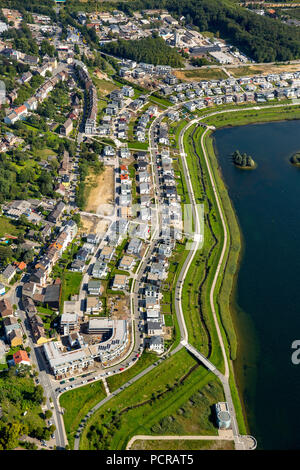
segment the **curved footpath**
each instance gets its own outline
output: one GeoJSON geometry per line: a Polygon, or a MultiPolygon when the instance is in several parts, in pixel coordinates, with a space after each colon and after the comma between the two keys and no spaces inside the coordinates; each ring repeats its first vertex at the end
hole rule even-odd
{"type": "MultiPolygon", "coordinates": [[[[221,221],[224,234],[224,238],[222,250],[210,292],[210,303],[214,321],[223,356],[225,368],[225,373],[224,375],[204,356],[192,346],[188,342],[188,333],[185,322],[181,303],[183,282],[200,242],[200,226],[193,189],[188,167],[186,161],[183,143],[183,137],[188,128],[193,125],[206,118],[219,114],[237,112],[243,112],[247,110],[275,109],[278,108],[298,105],[298,103],[286,103],[277,105],[255,106],[245,108],[234,108],[217,111],[212,112],[195,119],[186,125],[181,131],[179,140],[180,152],[182,158],[185,177],[192,206],[195,225],[194,244],[193,249],[189,252],[179,276],[175,289],[176,296],[175,304],[175,308],[180,330],[181,338],[181,342],[169,355],[173,355],[183,347],[185,347],[219,378],[223,385],[225,397],[231,412],[233,437],[235,444],[235,448],[239,450],[252,449],[256,448],[256,440],[251,436],[243,436],[239,435],[238,427],[229,384],[229,377],[230,373],[227,355],[214,304],[214,295],[216,285],[224,259],[227,247],[228,239],[227,227],[220,200],[213,176],[209,160],[204,143],[204,138],[207,132],[211,128],[207,127],[201,138],[201,146],[208,171],[210,181],[215,197],[221,221]]],[[[161,358],[154,364],[150,366],[102,400],[89,411],[82,421],[85,422],[96,411],[113,397],[120,393],[156,367],[163,359],[161,358]]],[[[155,147],[153,128],[171,109],[177,109],[183,106],[187,102],[183,102],[178,105],[173,106],[162,112],[152,123],[149,129],[149,139],[151,159],[152,166],[155,147]]],[[[75,439],[74,449],[79,450],[81,427],[77,431],[79,437],[75,439]]],[[[154,187],[159,183],[156,181],[154,187]]]]}

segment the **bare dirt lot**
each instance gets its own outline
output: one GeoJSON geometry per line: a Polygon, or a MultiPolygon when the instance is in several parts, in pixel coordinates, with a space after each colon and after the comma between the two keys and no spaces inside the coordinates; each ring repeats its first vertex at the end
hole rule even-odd
{"type": "Polygon", "coordinates": [[[233,66],[212,67],[208,68],[206,67],[195,68],[190,70],[177,70],[174,72],[177,78],[185,81],[206,80],[218,79],[222,79],[227,77],[225,73],[222,69],[226,69],[229,73],[238,78],[238,77],[251,75],[262,74],[277,73],[297,71],[300,70],[300,64],[293,64],[271,65],[267,64],[263,65],[253,64],[248,65],[243,65],[235,67],[233,66]]]}
{"type": "Polygon", "coordinates": [[[176,70],[174,73],[177,78],[181,80],[187,81],[204,80],[219,79],[223,79],[227,77],[223,70],[219,68],[210,68],[212,69],[204,68],[194,68],[196,69],[186,70],[176,70]]]}
{"type": "Polygon", "coordinates": [[[262,74],[276,73],[291,72],[300,70],[300,64],[296,64],[268,65],[269,64],[263,65],[258,65],[252,64],[254,65],[248,65],[235,68],[226,66],[226,70],[230,73],[235,77],[245,76],[249,75],[262,74]]]}
{"type": "Polygon", "coordinates": [[[96,71],[94,72],[96,76],[100,79],[108,80],[108,75],[105,73],[97,69],[98,70],[94,70],[96,71]]]}
{"type": "Polygon", "coordinates": [[[112,296],[108,298],[107,305],[110,312],[111,310],[112,318],[119,319],[128,319],[130,314],[129,307],[129,302],[128,297],[119,297],[118,301],[116,296],[112,296]]]}
{"type": "Polygon", "coordinates": [[[89,216],[81,215],[81,222],[82,226],[80,230],[81,233],[87,233],[85,234],[96,233],[105,233],[108,227],[108,221],[104,219],[101,219],[98,217],[89,216]]]}
{"type": "Polygon", "coordinates": [[[108,165],[103,172],[99,175],[95,176],[91,175],[92,181],[90,179],[92,185],[85,210],[88,212],[98,213],[102,213],[103,215],[107,215],[101,206],[107,204],[112,204],[114,200],[114,168],[108,165]]]}

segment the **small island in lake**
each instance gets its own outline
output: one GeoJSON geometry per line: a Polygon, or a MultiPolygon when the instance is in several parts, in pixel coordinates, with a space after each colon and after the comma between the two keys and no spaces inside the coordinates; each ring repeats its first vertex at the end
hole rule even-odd
{"type": "Polygon", "coordinates": [[[293,165],[298,166],[300,167],[300,152],[298,152],[294,154],[290,159],[290,161],[293,165]]]}
{"type": "Polygon", "coordinates": [[[250,156],[245,153],[241,154],[239,150],[236,150],[232,155],[232,159],[235,166],[242,169],[247,169],[249,170],[254,169],[258,166],[257,165],[251,156],[250,156]]]}

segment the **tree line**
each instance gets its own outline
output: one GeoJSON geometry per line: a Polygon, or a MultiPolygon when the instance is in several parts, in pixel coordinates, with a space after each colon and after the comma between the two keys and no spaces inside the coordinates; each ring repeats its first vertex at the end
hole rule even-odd
{"type": "Polygon", "coordinates": [[[182,67],[182,60],[176,49],[172,48],[166,44],[162,38],[158,37],[149,37],[136,40],[124,40],[120,39],[116,41],[110,42],[102,46],[101,50],[109,54],[119,57],[134,60],[137,62],[143,62],[158,65],[169,65],[173,67],[182,67]]]}
{"type": "Polygon", "coordinates": [[[155,8],[166,9],[177,18],[185,17],[185,22],[197,28],[201,31],[211,31],[225,39],[238,48],[248,56],[258,62],[288,61],[300,57],[300,32],[299,28],[285,24],[273,18],[258,15],[236,4],[223,0],[135,0],[131,2],[121,2],[113,5],[128,14],[132,15],[134,11],[155,8]]]}

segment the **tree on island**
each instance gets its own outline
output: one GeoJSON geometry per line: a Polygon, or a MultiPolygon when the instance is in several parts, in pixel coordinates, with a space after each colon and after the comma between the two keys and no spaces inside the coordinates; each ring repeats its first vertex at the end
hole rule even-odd
{"type": "Polygon", "coordinates": [[[239,150],[236,150],[232,155],[233,163],[237,166],[243,168],[255,168],[255,163],[251,156],[246,154],[246,153],[241,154],[239,150]]]}
{"type": "Polygon", "coordinates": [[[291,163],[295,165],[300,166],[300,152],[298,152],[294,154],[290,159],[291,163]]]}

